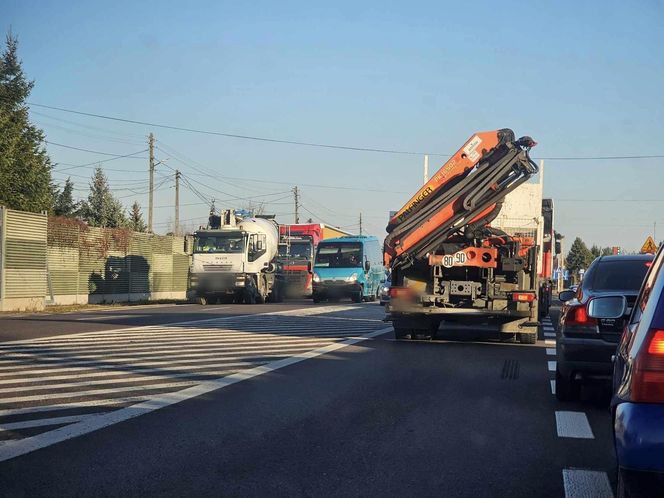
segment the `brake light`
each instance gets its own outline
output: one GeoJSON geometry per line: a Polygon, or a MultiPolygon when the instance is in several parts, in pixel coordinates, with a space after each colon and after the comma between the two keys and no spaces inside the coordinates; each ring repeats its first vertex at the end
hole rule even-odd
{"type": "Polygon", "coordinates": [[[411,289],[407,287],[390,287],[389,291],[389,295],[391,299],[398,298],[402,298],[409,297],[413,294],[412,293],[411,289]]]}
{"type": "Polygon", "coordinates": [[[645,261],[645,266],[649,268],[652,266],[653,262],[651,261],[647,261],[646,263],[645,261]]]}
{"type": "Polygon", "coordinates": [[[535,295],[536,294],[532,293],[518,292],[520,293],[512,293],[512,300],[520,302],[533,302],[535,299],[535,295]]]}
{"type": "Polygon", "coordinates": [[[597,324],[597,320],[594,318],[588,316],[586,305],[582,303],[582,305],[571,306],[567,313],[565,317],[564,323],[566,327],[573,327],[577,326],[586,327],[595,327],[597,324]]]}
{"type": "Polygon", "coordinates": [[[635,361],[630,384],[631,390],[631,400],[635,402],[660,403],[664,403],[664,330],[654,329],[649,331],[650,338],[647,349],[639,352],[635,361]]]}

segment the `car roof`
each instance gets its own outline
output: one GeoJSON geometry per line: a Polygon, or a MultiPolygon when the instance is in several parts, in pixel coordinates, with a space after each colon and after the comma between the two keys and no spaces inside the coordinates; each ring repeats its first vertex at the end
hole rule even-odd
{"type": "Polygon", "coordinates": [[[598,259],[601,261],[648,261],[653,259],[655,255],[649,254],[635,254],[633,255],[612,255],[602,256],[598,259]]]}

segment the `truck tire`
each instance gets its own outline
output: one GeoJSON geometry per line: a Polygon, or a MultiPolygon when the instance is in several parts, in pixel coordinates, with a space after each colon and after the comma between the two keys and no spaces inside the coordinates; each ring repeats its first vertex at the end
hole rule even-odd
{"type": "Polygon", "coordinates": [[[394,327],[394,331],[395,339],[398,340],[402,340],[410,338],[410,336],[411,330],[409,329],[398,327],[394,327]]]}
{"type": "Polygon", "coordinates": [[[563,377],[557,367],[556,372],[555,384],[556,398],[560,401],[565,402],[578,400],[580,392],[580,386],[569,377],[563,377]]]}
{"type": "Polygon", "coordinates": [[[520,333],[518,334],[519,342],[522,344],[536,344],[537,340],[537,332],[531,332],[527,333],[520,333]]]}

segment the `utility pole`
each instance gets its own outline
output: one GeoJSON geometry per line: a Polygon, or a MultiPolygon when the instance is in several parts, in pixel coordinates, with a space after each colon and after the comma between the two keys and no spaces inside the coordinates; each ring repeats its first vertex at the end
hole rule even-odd
{"type": "Polygon", "coordinates": [[[294,212],[295,220],[295,224],[299,224],[299,193],[298,188],[296,185],[292,190],[292,191],[294,195],[294,206],[295,210],[294,212]]]}
{"type": "Polygon", "coordinates": [[[359,235],[362,235],[363,233],[362,218],[362,214],[360,211],[359,220],[359,235]]]}
{"type": "Polygon", "coordinates": [[[422,183],[426,184],[428,182],[429,178],[429,155],[425,153],[424,158],[424,172],[423,176],[424,182],[422,183]]]}
{"type": "Polygon", "coordinates": [[[154,135],[150,132],[148,141],[149,143],[149,195],[148,218],[148,232],[151,233],[153,232],[153,206],[154,184],[154,172],[155,168],[154,153],[154,135]]]}
{"type": "Polygon", "coordinates": [[[176,170],[175,175],[175,225],[174,234],[178,237],[180,234],[179,211],[179,182],[181,174],[179,170],[176,170]]]}

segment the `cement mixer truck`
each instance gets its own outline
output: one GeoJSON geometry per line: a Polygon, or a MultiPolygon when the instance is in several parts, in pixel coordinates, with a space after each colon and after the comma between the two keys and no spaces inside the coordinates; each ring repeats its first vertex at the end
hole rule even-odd
{"type": "Polygon", "coordinates": [[[275,221],[269,217],[245,217],[231,209],[217,214],[210,214],[208,226],[195,232],[190,277],[190,287],[200,304],[220,302],[228,302],[252,304],[269,302],[277,302],[281,300],[282,277],[276,261],[278,253],[279,228],[275,221]]]}

